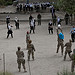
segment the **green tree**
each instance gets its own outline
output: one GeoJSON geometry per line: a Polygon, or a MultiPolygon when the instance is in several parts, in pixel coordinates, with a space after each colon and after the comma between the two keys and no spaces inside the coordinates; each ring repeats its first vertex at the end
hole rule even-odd
{"type": "Polygon", "coordinates": [[[0,5],[5,5],[5,0],[0,0],[0,5]]]}
{"type": "MultiPolygon", "coordinates": [[[[74,14],[74,18],[75,16],[75,0],[63,0],[62,4],[63,2],[63,9],[70,14],[74,14]]],[[[75,22],[75,17],[74,20],[75,22]]],[[[72,17],[71,18],[72,20],[72,17]]]]}
{"type": "Polygon", "coordinates": [[[12,0],[0,0],[0,6],[11,5],[13,3],[12,0]]]}

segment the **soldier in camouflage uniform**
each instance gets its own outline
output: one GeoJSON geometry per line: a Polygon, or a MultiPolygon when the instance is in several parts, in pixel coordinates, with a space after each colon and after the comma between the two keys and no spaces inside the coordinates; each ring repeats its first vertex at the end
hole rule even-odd
{"type": "Polygon", "coordinates": [[[57,38],[58,44],[57,45],[57,49],[56,53],[58,53],[59,49],[60,45],[61,47],[61,53],[63,56],[63,42],[64,40],[59,38],[59,33],[63,31],[62,30],[60,27],[58,27],[57,32],[58,40],[57,38]]]}
{"type": "Polygon", "coordinates": [[[66,47],[65,52],[64,61],[65,61],[67,53],[68,53],[68,54],[71,59],[71,54],[69,54],[73,51],[71,51],[72,43],[71,42],[73,41],[69,40],[69,42],[68,42],[63,46],[66,47]]]}
{"type": "Polygon", "coordinates": [[[26,37],[26,41],[27,45],[28,46],[30,38],[29,32],[27,31],[26,37]]]}
{"type": "Polygon", "coordinates": [[[30,43],[33,41],[29,40],[29,43],[27,48],[28,50],[28,61],[30,61],[30,54],[32,54],[32,58],[34,61],[34,53],[35,49],[33,44],[30,43]]]}
{"type": "Polygon", "coordinates": [[[74,72],[75,62],[75,49],[73,49],[73,54],[71,56],[72,63],[71,66],[71,72],[74,72]]]}
{"type": "Polygon", "coordinates": [[[21,69],[21,63],[22,65],[25,73],[26,71],[27,73],[25,66],[25,65],[24,52],[19,50],[22,48],[18,47],[18,51],[16,51],[17,58],[18,68],[20,73],[21,69]]]}

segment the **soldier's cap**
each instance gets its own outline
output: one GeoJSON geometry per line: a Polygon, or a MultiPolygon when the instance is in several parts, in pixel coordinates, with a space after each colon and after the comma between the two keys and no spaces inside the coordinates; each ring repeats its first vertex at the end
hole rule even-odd
{"type": "Polygon", "coordinates": [[[31,41],[33,40],[29,40],[29,43],[33,42],[31,41]]]}
{"type": "Polygon", "coordinates": [[[29,34],[29,31],[27,31],[27,34],[29,34]]]}

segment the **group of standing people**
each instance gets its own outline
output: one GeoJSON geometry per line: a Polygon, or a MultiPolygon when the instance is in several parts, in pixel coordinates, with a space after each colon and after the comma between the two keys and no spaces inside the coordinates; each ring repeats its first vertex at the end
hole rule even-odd
{"type": "Polygon", "coordinates": [[[61,26],[58,25],[57,32],[57,37],[58,35],[57,41],[58,41],[56,54],[57,53],[59,52],[60,45],[61,47],[61,52],[62,56],[64,51],[64,60],[65,62],[66,58],[67,53],[72,61],[71,66],[71,72],[74,72],[75,60],[75,49],[73,49],[73,54],[71,54],[72,52],[72,42],[73,42],[70,38],[69,40],[66,44],[62,43],[64,42],[64,36],[61,26]],[[65,48],[65,53],[64,50],[64,46],[65,48]]]}
{"type": "Polygon", "coordinates": [[[40,12],[40,10],[46,10],[46,8],[51,6],[51,3],[49,2],[43,3],[39,3],[35,2],[37,3],[18,3],[16,7],[17,12],[22,12],[23,10],[24,13],[28,11],[30,11],[28,12],[36,10],[36,12],[40,12]]]}
{"type": "Polygon", "coordinates": [[[6,18],[7,28],[8,30],[7,35],[7,39],[11,33],[11,35],[12,39],[13,38],[13,34],[12,27],[14,27],[10,25],[10,18],[9,14],[6,18]]]}
{"type": "MultiPolygon", "coordinates": [[[[33,44],[32,45],[32,40],[30,38],[30,34],[27,30],[26,37],[26,42],[27,46],[26,50],[28,50],[27,55],[28,59],[28,63],[30,60],[30,56],[32,53],[32,59],[34,62],[34,54],[35,48],[33,44]]],[[[20,50],[21,48],[22,47],[18,47],[18,51],[16,51],[17,58],[18,68],[20,73],[21,69],[21,64],[22,64],[24,71],[24,72],[28,72],[26,70],[25,63],[24,52],[20,50]]]]}
{"type": "MultiPolygon", "coordinates": [[[[13,27],[10,23],[10,16],[8,15],[7,14],[6,21],[8,31],[7,34],[7,38],[8,38],[10,34],[13,39],[13,34],[12,27],[13,27]]],[[[19,20],[16,16],[14,21],[15,23],[16,29],[19,29],[19,20]]]]}
{"type": "MultiPolygon", "coordinates": [[[[57,30],[57,34],[58,40],[57,38],[58,44],[57,45],[57,49],[56,53],[60,52],[59,51],[60,45],[61,47],[61,53],[63,56],[64,48],[65,46],[66,48],[65,47],[64,61],[66,60],[66,55],[68,54],[72,61],[71,71],[73,72],[74,71],[75,61],[75,56],[74,58],[75,54],[75,50],[74,48],[73,53],[71,56],[72,48],[71,50],[72,45],[72,41],[73,43],[75,39],[75,29],[74,25],[71,31],[71,34],[72,40],[69,39],[69,40],[65,45],[63,44],[64,40],[64,36],[61,26],[61,20],[58,16],[57,22],[58,26],[57,30]]],[[[35,23],[36,21],[34,17],[33,18],[31,14],[29,18],[30,32],[28,31],[27,30],[26,38],[27,48],[26,48],[28,51],[27,56],[28,54],[28,61],[30,61],[30,56],[32,53],[32,58],[34,61],[34,54],[35,48],[33,44],[32,43],[32,39],[31,41],[30,36],[32,29],[34,34],[35,33],[34,29],[35,31],[35,23]]],[[[24,52],[19,50],[22,48],[20,47],[18,47],[18,51],[16,52],[17,58],[17,60],[19,72],[21,71],[21,63],[22,65],[25,73],[26,71],[27,73],[25,66],[24,52]]],[[[10,18],[11,17],[7,16],[6,20],[8,32],[6,33],[8,33],[7,37],[8,39],[10,33],[12,38],[13,38],[13,33],[12,35],[13,31],[12,33],[12,27],[14,27],[10,25],[10,18]]],[[[53,35],[53,28],[52,24],[53,24],[51,20],[50,21],[48,24],[49,35],[51,32],[53,35]]],[[[40,12],[37,16],[38,25],[41,25],[41,15],[40,12]]],[[[15,19],[15,23],[16,29],[19,29],[19,21],[17,17],[15,19]]],[[[55,25],[56,25],[56,24],[54,21],[55,25]]]]}
{"type": "MultiPolygon", "coordinates": [[[[29,19],[30,30],[30,34],[33,29],[33,33],[35,33],[34,29],[35,31],[36,22],[35,24],[36,21],[34,17],[30,14],[29,19]]],[[[40,12],[37,16],[38,25],[41,25],[41,15],[40,12]]]]}

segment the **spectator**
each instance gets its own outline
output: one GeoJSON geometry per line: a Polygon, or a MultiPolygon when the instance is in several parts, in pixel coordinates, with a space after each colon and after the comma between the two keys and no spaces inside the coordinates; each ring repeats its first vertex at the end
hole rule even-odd
{"type": "Polygon", "coordinates": [[[53,35],[53,29],[52,22],[51,19],[48,25],[48,30],[50,35],[50,30],[53,35]]]}
{"type": "Polygon", "coordinates": [[[38,24],[39,25],[41,25],[41,16],[40,12],[37,16],[38,24]]]}

